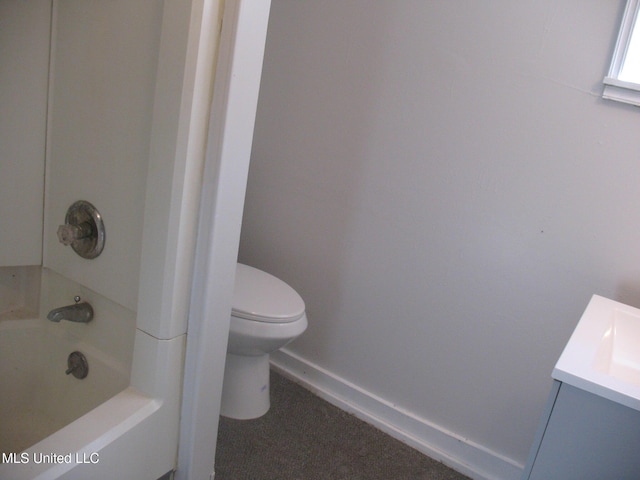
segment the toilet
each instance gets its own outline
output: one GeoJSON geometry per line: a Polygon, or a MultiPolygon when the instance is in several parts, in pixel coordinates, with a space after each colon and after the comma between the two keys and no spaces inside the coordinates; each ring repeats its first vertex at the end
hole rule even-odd
{"type": "Polygon", "coordinates": [[[270,409],[269,378],[269,354],[281,348],[302,334],[308,326],[304,302],[298,293],[283,281],[259,269],[238,263],[236,271],[230,326],[222,393],[221,416],[237,419],[253,419],[264,415],[270,409]]]}

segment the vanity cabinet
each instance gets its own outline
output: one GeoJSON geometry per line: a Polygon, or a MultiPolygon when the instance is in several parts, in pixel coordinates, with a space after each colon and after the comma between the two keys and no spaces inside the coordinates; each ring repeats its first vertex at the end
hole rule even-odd
{"type": "Polygon", "coordinates": [[[615,402],[560,381],[555,380],[550,393],[522,479],[529,480],[636,480],[640,478],[640,411],[615,402]]]}

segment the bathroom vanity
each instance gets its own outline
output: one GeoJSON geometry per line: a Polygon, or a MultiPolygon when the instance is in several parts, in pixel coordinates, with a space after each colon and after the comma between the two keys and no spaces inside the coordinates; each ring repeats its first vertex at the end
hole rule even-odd
{"type": "Polygon", "coordinates": [[[640,310],[599,296],[593,296],[553,371],[554,382],[522,478],[532,480],[639,479],[640,473],[640,310]]]}

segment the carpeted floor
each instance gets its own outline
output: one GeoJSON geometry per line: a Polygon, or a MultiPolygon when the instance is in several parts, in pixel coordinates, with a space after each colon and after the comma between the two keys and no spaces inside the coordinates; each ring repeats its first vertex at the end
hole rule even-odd
{"type": "Polygon", "coordinates": [[[328,403],[296,384],[272,372],[271,377],[271,410],[264,416],[255,420],[242,421],[221,417],[219,429],[215,474],[215,480],[461,480],[467,477],[422,454],[328,403]]]}

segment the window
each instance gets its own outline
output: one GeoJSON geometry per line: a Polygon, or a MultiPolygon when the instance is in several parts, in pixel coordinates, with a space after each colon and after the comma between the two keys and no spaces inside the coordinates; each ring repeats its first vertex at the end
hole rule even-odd
{"type": "Polygon", "coordinates": [[[621,26],[609,73],[604,80],[605,87],[602,97],[640,106],[640,25],[637,21],[640,7],[640,0],[628,0],[621,26]]]}

